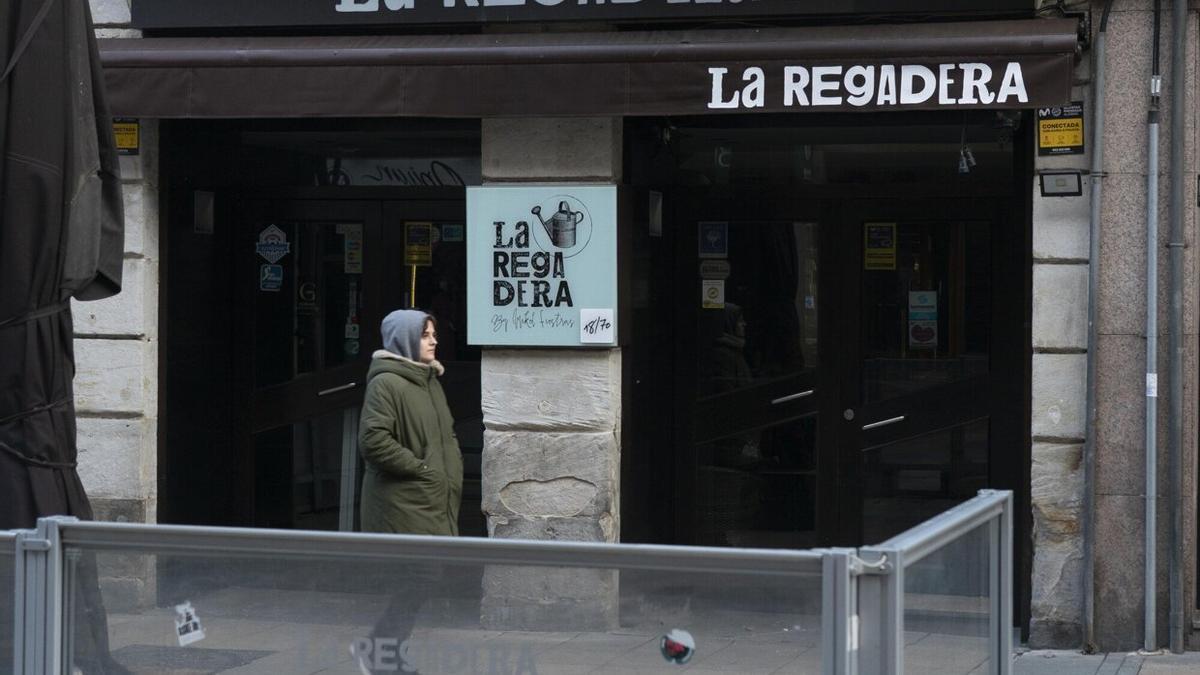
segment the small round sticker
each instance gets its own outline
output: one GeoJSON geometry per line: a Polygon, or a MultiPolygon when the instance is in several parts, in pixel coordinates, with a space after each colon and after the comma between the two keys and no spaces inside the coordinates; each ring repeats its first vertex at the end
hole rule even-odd
{"type": "Polygon", "coordinates": [[[665,660],[672,664],[681,665],[688,663],[695,653],[695,642],[692,635],[687,631],[679,629],[674,629],[660,639],[660,650],[665,660]]]}

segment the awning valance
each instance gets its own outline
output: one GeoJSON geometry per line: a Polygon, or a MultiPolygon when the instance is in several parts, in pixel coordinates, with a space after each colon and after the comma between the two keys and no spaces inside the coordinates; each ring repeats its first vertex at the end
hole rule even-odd
{"type": "Polygon", "coordinates": [[[101,52],[114,113],[121,116],[171,118],[381,116],[490,117],[496,116],[675,115],[744,112],[856,111],[1043,107],[1068,103],[1077,45],[1077,22],[1065,19],[960,23],[640,32],[487,34],[481,35],[102,39],[101,52]]]}

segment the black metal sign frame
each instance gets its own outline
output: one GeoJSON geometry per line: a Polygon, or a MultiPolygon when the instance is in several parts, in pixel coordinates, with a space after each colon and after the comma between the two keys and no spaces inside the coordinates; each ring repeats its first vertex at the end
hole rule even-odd
{"type": "Polygon", "coordinates": [[[581,21],[626,22],[736,20],[860,14],[930,14],[967,15],[975,13],[1017,13],[1028,10],[1028,0],[918,0],[907,2],[890,0],[251,0],[132,0],[132,21],[134,28],[151,29],[291,28],[357,26],[386,26],[581,21]]]}

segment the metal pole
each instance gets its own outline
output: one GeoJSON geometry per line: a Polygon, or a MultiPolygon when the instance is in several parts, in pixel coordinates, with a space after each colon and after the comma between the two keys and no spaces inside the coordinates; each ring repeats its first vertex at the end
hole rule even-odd
{"type": "Polygon", "coordinates": [[[1186,62],[1187,0],[1174,0],[1173,20],[1171,153],[1170,252],[1170,318],[1169,322],[1170,382],[1170,421],[1168,449],[1171,469],[1171,489],[1169,497],[1171,519],[1169,583],[1171,604],[1169,620],[1171,652],[1180,653],[1184,650],[1184,613],[1182,548],[1184,540],[1182,518],[1182,491],[1183,461],[1182,455],[1183,409],[1183,274],[1184,157],[1186,142],[1185,118],[1187,113],[1185,106],[1186,90],[1185,84],[1186,62]]]}
{"type": "Polygon", "coordinates": [[[1149,164],[1147,210],[1146,364],[1145,387],[1145,512],[1144,547],[1145,625],[1144,648],[1148,653],[1157,650],[1157,590],[1156,581],[1157,559],[1157,435],[1156,431],[1157,411],[1157,303],[1158,285],[1157,244],[1158,134],[1157,110],[1151,110],[1154,120],[1149,126],[1150,144],[1148,154],[1149,164]]]}
{"type": "Polygon", "coordinates": [[[1088,291],[1085,422],[1083,520],[1083,600],[1084,652],[1092,652],[1095,646],[1094,606],[1095,530],[1094,506],[1095,496],[1094,477],[1095,473],[1096,377],[1097,329],[1096,323],[1099,279],[1098,272],[1102,198],[1104,124],[1105,120],[1105,69],[1107,20],[1111,6],[1111,0],[1106,5],[1096,41],[1093,68],[1093,93],[1092,158],[1090,176],[1091,183],[1088,291]]]}

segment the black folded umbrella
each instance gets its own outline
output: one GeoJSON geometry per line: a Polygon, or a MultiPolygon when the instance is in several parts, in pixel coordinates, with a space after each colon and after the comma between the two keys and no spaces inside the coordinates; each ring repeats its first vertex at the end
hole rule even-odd
{"type": "Polygon", "coordinates": [[[91,510],[76,470],[76,432],[72,380],[74,375],[73,334],[70,299],[95,300],[120,292],[124,233],[118,165],[88,2],[84,0],[0,0],[0,496],[0,529],[33,527],[39,516],[62,514],[90,518],[91,510]]]}

